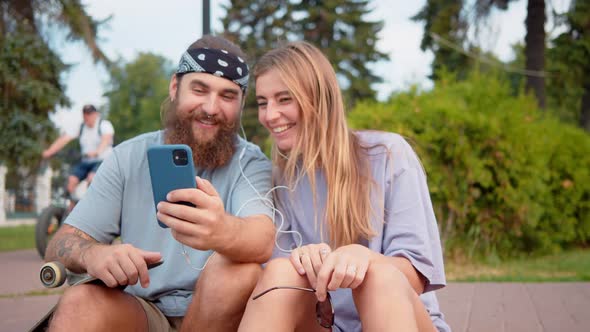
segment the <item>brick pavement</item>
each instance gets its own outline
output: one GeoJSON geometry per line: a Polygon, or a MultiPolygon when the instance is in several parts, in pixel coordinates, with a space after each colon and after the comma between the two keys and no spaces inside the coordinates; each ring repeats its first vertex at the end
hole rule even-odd
{"type": "MultiPolygon", "coordinates": [[[[542,331],[551,332],[556,331],[581,332],[590,331],[590,283],[452,283],[442,290],[437,291],[442,310],[446,314],[446,319],[455,332],[473,331],[478,332],[496,331],[517,332],[542,331]]],[[[59,295],[35,295],[30,292],[44,290],[38,279],[38,269],[43,263],[34,249],[0,254],[0,262],[3,271],[0,275],[0,331],[27,331],[58,299],[59,295]]]]}

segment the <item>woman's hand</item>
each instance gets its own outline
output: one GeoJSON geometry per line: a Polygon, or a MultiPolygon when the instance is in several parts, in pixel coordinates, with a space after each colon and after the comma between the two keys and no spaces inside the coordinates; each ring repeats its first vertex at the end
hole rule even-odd
{"type": "Polygon", "coordinates": [[[312,288],[316,289],[316,295],[319,301],[325,301],[327,290],[335,290],[341,288],[349,288],[354,289],[359,286],[363,282],[370,263],[374,253],[366,247],[356,244],[341,247],[332,252],[330,246],[324,243],[306,245],[292,251],[290,259],[293,265],[301,275],[307,275],[308,280],[312,288]]]}
{"type": "Polygon", "coordinates": [[[317,276],[321,268],[326,257],[331,253],[331,249],[329,245],[325,243],[321,243],[319,244],[312,244],[300,247],[291,252],[290,260],[300,275],[307,275],[308,280],[312,288],[315,289],[317,276]]]}
{"type": "Polygon", "coordinates": [[[342,288],[349,288],[354,289],[363,283],[374,253],[369,248],[356,244],[341,247],[331,253],[324,258],[321,268],[317,274],[317,281],[315,285],[316,295],[319,301],[325,301],[327,291],[342,288]]]}

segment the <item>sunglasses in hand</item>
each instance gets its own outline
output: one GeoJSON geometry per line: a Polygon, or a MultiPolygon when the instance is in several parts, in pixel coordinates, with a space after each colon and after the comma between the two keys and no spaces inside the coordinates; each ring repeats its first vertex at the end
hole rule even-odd
{"type": "MultiPolygon", "coordinates": [[[[318,301],[316,304],[316,317],[318,322],[321,326],[325,328],[329,328],[333,326],[334,322],[334,310],[331,302],[331,298],[329,293],[327,293],[326,300],[322,302],[318,301]]],[[[314,293],[317,291],[311,288],[307,288],[291,286],[276,286],[278,287],[273,287],[266,290],[253,297],[253,301],[257,299],[271,291],[279,289],[287,289],[304,291],[314,293]]]]}

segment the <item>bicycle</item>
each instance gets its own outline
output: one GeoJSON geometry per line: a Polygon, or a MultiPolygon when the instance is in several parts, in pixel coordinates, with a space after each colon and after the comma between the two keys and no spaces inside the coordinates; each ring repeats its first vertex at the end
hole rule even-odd
{"type": "Polygon", "coordinates": [[[78,201],[79,201],[87,188],[87,183],[85,180],[80,182],[73,194],[64,194],[62,189],[60,193],[53,199],[50,205],[43,209],[37,220],[35,228],[35,242],[38,253],[43,260],[44,258],[47,245],[53,236],[61,226],[78,201]]]}

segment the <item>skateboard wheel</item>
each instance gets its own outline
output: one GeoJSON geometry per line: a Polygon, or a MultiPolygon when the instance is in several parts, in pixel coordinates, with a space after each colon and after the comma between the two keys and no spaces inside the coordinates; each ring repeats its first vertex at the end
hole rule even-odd
{"type": "Polygon", "coordinates": [[[60,286],[65,283],[66,277],[66,271],[64,265],[59,262],[50,262],[43,265],[40,270],[40,279],[44,287],[49,288],[55,288],[60,286]]]}

